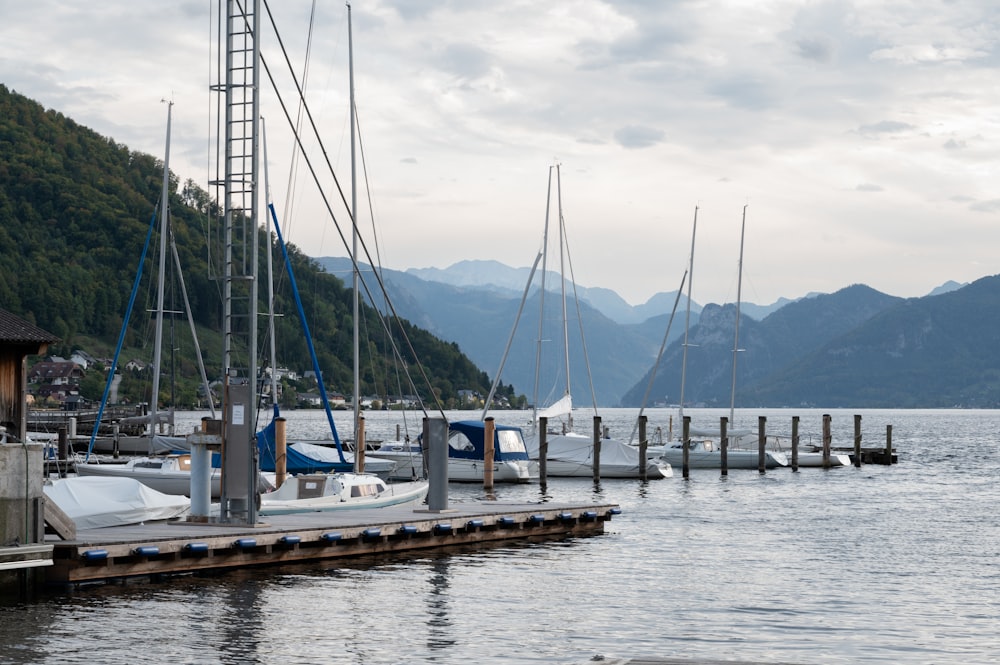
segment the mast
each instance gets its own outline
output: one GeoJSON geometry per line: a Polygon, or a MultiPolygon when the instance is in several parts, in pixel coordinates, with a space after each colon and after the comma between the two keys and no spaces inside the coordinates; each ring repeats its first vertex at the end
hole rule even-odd
{"type": "MultiPolygon", "coordinates": [[[[570,379],[570,367],[566,287],[565,264],[565,255],[566,241],[564,235],[564,223],[561,199],[561,173],[559,164],[556,164],[556,179],[557,205],[559,225],[560,253],[560,271],[562,306],[562,313],[565,375],[566,381],[564,397],[571,394],[570,379]]],[[[568,430],[573,430],[572,410],[567,417],[568,430]]]]}
{"type": "Polygon", "coordinates": [[[686,365],[688,346],[688,340],[691,304],[691,294],[693,278],[693,264],[696,230],[697,224],[698,206],[695,207],[692,235],[691,251],[689,260],[687,301],[687,305],[682,360],[682,365],[679,414],[683,420],[684,397],[684,393],[686,377],[686,365]]]}
{"type": "Polygon", "coordinates": [[[353,53],[353,44],[351,14],[351,6],[348,1],[347,6],[348,19],[349,71],[349,90],[350,118],[352,199],[351,208],[352,230],[352,258],[353,272],[352,276],[353,294],[353,372],[354,376],[353,393],[353,411],[355,447],[354,464],[356,472],[359,458],[357,447],[361,442],[357,440],[360,424],[360,369],[359,316],[360,310],[358,248],[357,195],[355,117],[353,53]]]}
{"type": "Polygon", "coordinates": [[[738,270],[738,281],[736,307],[736,317],[733,354],[732,373],[731,399],[729,420],[730,426],[734,426],[734,415],[737,367],[737,354],[739,350],[739,336],[741,292],[744,240],[745,230],[746,210],[748,206],[744,205],[742,218],[740,248],[738,270]]]}
{"type": "Polygon", "coordinates": [[[532,409],[533,413],[533,428],[537,422],[538,416],[538,396],[540,376],[541,351],[543,340],[543,332],[545,288],[545,283],[547,268],[547,246],[552,187],[552,174],[554,166],[550,166],[549,172],[544,229],[543,233],[541,286],[539,294],[540,305],[539,310],[538,333],[536,345],[535,377],[532,409]]]}
{"type": "MultiPolygon", "coordinates": [[[[152,394],[149,415],[150,421],[150,436],[155,435],[158,422],[158,406],[161,370],[164,300],[164,289],[167,243],[167,237],[169,230],[169,207],[168,203],[169,185],[169,161],[171,126],[172,101],[167,101],[168,107],[168,113],[161,199],[161,223],[158,271],[157,302],[155,317],[155,327],[153,373],[152,394]]],[[[150,449],[152,452],[152,438],[150,438],[150,449]]]]}

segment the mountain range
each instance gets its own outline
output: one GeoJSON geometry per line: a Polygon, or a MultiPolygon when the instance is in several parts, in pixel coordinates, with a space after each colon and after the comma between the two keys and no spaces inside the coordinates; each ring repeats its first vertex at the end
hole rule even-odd
{"type": "MultiPolygon", "coordinates": [[[[903,299],[857,283],[830,294],[812,294],[796,300],[783,298],[768,306],[740,303],[739,353],[734,353],[736,304],[693,304],[686,365],[684,403],[728,408],[732,398],[734,354],[736,361],[735,401],[738,406],[907,407],[993,407],[1000,404],[1000,350],[995,342],[1000,316],[1000,275],[965,284],[947,282],[924,297],[903,299]]],[[[509,345],[500,379],[543,405],[562,395],[565,383],[560,307],[558,275],[547,276],[543,333],[539,344],[539,289],[534,283],[520,308],[529,270],[489,261],[466,261],[444,269],[379,270],[397,314],[453,343],[493,377],[509,345]],[[534,365],[542,348],[537,391],[534,365]]],[[[577,406],[645,406],[679,403],[686,299],[681,302],[666,335],[677,293],[659,293],[641,306],[631,306],[610,289],[575,287],[578,303],[567,306],[571,393],[577,406]]],[[[329,272],[350,274],[350,259],[326,257],[315,260],[329,272]]],[[[370,281],[371,268],[363,265],[362,274],[370,281]]]]}

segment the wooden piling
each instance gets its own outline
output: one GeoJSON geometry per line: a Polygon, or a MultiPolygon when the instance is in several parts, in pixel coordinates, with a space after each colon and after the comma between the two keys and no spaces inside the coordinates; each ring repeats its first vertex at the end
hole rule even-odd
{"type": "Polygon", "coordinates": [[[494,488],[495,429],[494,417],[488,417],[485,419],[484,436],[484,489],[488,492],[492,492],[494,488]]]}
{"type": "Polygon", "coordinates": [[[548,451],[547,432],[547,416],[540,416],[538,423],[539,449],[539,479],[541,488],[544,490],[547,485],[547,455],[548,451]]]}
{"type": "Polygon", "coordinates": [[[761,474],[766,472],[766,417],[760,416],[758,420],[758,470],[761,474]]]}
{"type": "Polygon", "coordinates": [[[684,416],[682,423],[682,475],[685,479],[689,477],[690,465],[689,466],[690,446],[690,416],[684,416]]]}
{"type": "Polygon", "coordinates": [[[278,417],[274,419],[275,425],[275,483],[277,487],[281,486],[285,480],[287,475],[287,456],[286,419],[282,417],[278,417]]]}
{"type": "Polygon", "coordinates": [[[595,483],[600,482],[600,466],[601,444],[602,429],[600,416],[594,416],[593,421],[594,450],[593,451],[593,479],[595,483]]]}
{"type": "Polygon", "coordinates": [[[889,464],[893,463],[892,462],[893,451],[892,440],[892,432],[893,426],[891,425],[887,425],[886,434],[886,455],[889,460],[889,464]]]}
{"type": "Polygon", "coordinates": [[[861,444],[862,440],[861,425],[862,416],[859,414],[854,414],[854,456],[855,458],[854,463],[855,467],[860,468],[861,464],[861,444]]]}
{"type": "Polygon", "coordinates": [[[830,468],[830,459],[832,435],[831,434],[831,416],[825,413],[822,417],[822,464],[823,468],[830,468]]]}
{"type": "Polygon", "coordinates": [[[358,417],[354,456],[355,454],[355,468],[357,473],[364,473],[365,463],[366,438],[365,435],[365,419],[362,414],[358,417]]]}
{"type": "MultiPolygon", "coordinates": [[[[69,447],[66,427],[58,427],[58,441],[57,446],[58,460],[62,462],[66,461],[68,458],[69,447]]],[[[66,470],[65,465],[59,465],[59,473],[60,477],[66,477],[66,470]]]]}
{"type": "Polygon", "coordinates": [[[647,415],[640,415],[638,423],[639,445],[639,449],[640,481],[647,481],[647,451],[648,447],[647,434],[647,415]]]}
{"type": "Polygon", "coordinates": [[[792,471],[798,471],[799,443],[799,416],[792,416],[792,444],[791,462],[792,471]]]}
{"type": "Polygon", "coordinates": [[[728,434],[728,418],[724,416],[720,418],[720,437],[721,443],[720,458],[721,476],[728,476],[728,445],[729,441],[728,434]]]}

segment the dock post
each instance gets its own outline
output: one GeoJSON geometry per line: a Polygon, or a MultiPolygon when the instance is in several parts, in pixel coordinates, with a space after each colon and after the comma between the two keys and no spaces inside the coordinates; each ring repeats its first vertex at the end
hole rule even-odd
{"type": "Polygon", "coordinates": [[[758,471],[765,474],[766,468],[766,416],[759,416],[758,435],[758,471]]]}
{"type": "Polygon", "coordinates": [[[647,415],[640,415],[638,423],[639,449],[640,481],[647,481],[647,469],[648,465],[647,458],[647,450],[648,446],[647,435],[647,415]]]}
{"type": "MultiPolygon", "coordinates": [[[[68,446],[67,431],[65,427],[61,426],[58,429],[58,440],[57,449],[58,459],[60,462],[68,460],[68,446]]],[[[59,465],[59,473],[60,477],[66,477],[65,465],[59,465]]]]}
{"type": "Polygon", "coordinates": [[[799,416],[792,416],[792,426],[791,443],[792,447],[791,458],[791,466],[793,472],[798,471],[799,443],[799,416]]]}
{"type": "Polygon", "coordinates": [[[494,488],[495,430],[495,423],[493,417],[486,417],[484,424],[484,467],[483,471],[484,489],[487,492],[492,492],[494,488]]]}
{"type": "Polygon", "coordinates": [[[427,501],[429,511],[445,511],[448,507],[448,425],[446,420],[442,418],[423,418],[423,446],[428,452],[428,473],[429,487],[427,501]]]}
{"type": "Polygon", "coordinates": [[[593,421],[593,479],[596,484],[600,481],[600,466],[601,444],[601,438],[602,432],[600,416],[594,416],[593,421]]]}
{"type": "Polygon", "coordinates": [[[831,417],[828,413],[823,415],[822,446],[822,464],[823,468],[829,468],[830,464],[831,442],[832,438],[831,431],[831,417]]]}
{"type": "Polygon", "coordinates": [[[854,464],[856,468],[861,468],[861,444],[862,440],[861,423],[862,416],[859,414],[854,414],[854,450],[855,460],[854,464]]]}
{"type": "Polygon", "coordinates": [[[355,435],[355,471],[358,473],[364,473],[365,463],[365,451],[366,447],[365,428],[365,419],[363,415],[359,415],[357,426],[357,431],[355,435]]]}
{"type": "Polygon", "coordinates": [[[886,447],[885,451],[886,459],[886,464],[891,465],[892,463],[892,425],[890,424],[886,426],[886,447]]]}
{"type": "Polygon", "coordinates": [[[688,478],[690,469],[689,463],[690,451],[690,416],[683,416],[682,427],[682,478],[688,478]]]}
{"type": "Polygon", "coordinates": [[[275,483],[276,487],[281,487],[285,480],[287,475],[287,433],[286,418],[279,417],[274,419],[275,425],[275,483]]]}
{"type": "Polygon", "coordinates": [[[120,426],[119,421],[115,421],[113,425],[113,432],[112,451],[114,459],[119,459],[119,454],[120,426]]]}
{"type": "Polygon", "coordinates": [[[720,455],[720,476],[728,476],[728,445],[729,441],[728,432],[728,418],[723,415],[720,419],[720,440],[721,444],[720,455]]]}
{"type": "Polygon", "coordinates": [[[547,431],[547,416],[540,416],[538,421],[539,465],[539,479],[541,488],[544,490],[547,485],[547,456],[548,452],[547,431]]]}

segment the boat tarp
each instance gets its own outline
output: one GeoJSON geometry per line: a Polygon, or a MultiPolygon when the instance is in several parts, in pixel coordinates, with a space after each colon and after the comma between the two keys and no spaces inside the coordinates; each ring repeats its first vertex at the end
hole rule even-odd
{"type": "MultiPolygon", "coordinates": [[[[547,459],[578,463],[586,465],[592,464],[593,456],[593,437],[575,433],[551,434],[547,436],[547,459]]],[[[638,465],[638,448],[621,441],[607,438],[601,440],[601,465],[610,465],[634,466],[638,465]]],[[[533,459],[539,459],[539,440],[537,435],[533,435],[526,438],[529,456],[533,459]]]]}
{"type": "MultiPolygon", "coordinates": [[[[286,472],[293,475],[302,474],[353,471],[353,456],[345,452],[345,461],[341,462],[339,452],[332,447],[300,441],[291,443],[286,446],[286,472]]],[[[276,449],[274,421],[258,432],[257,441],[259,455],[260,471],[275,472],[276,449]]],[[[395,463],[391,461],[365,456],[365,469],[372,473],[387,473],[392,470],[395,463]]]]}
{"type": "Polygon", "coordinates": [[[185,496],[163,494],[131,478],[90,476],[58,479],[44,486],[45,498],[52,501],[75,522],[78,529],[86,529],[126,525],[149,521],[170,519],[186,514],[190,508],[190,500],[185,496]]]}
{"type": "MultiPolygon", "coordinates": [[[[485,422],[476,420],[450,421],[448,435],[449,457],[456,458],[481,460],[485,459],[485,422]]],[[[495,462],[522,460],[528,460],[521,428],[514,426],[494,424],[494,458],[495,462]]],[[[423,438],[421,434],[418,440],[423,438]]]]}

